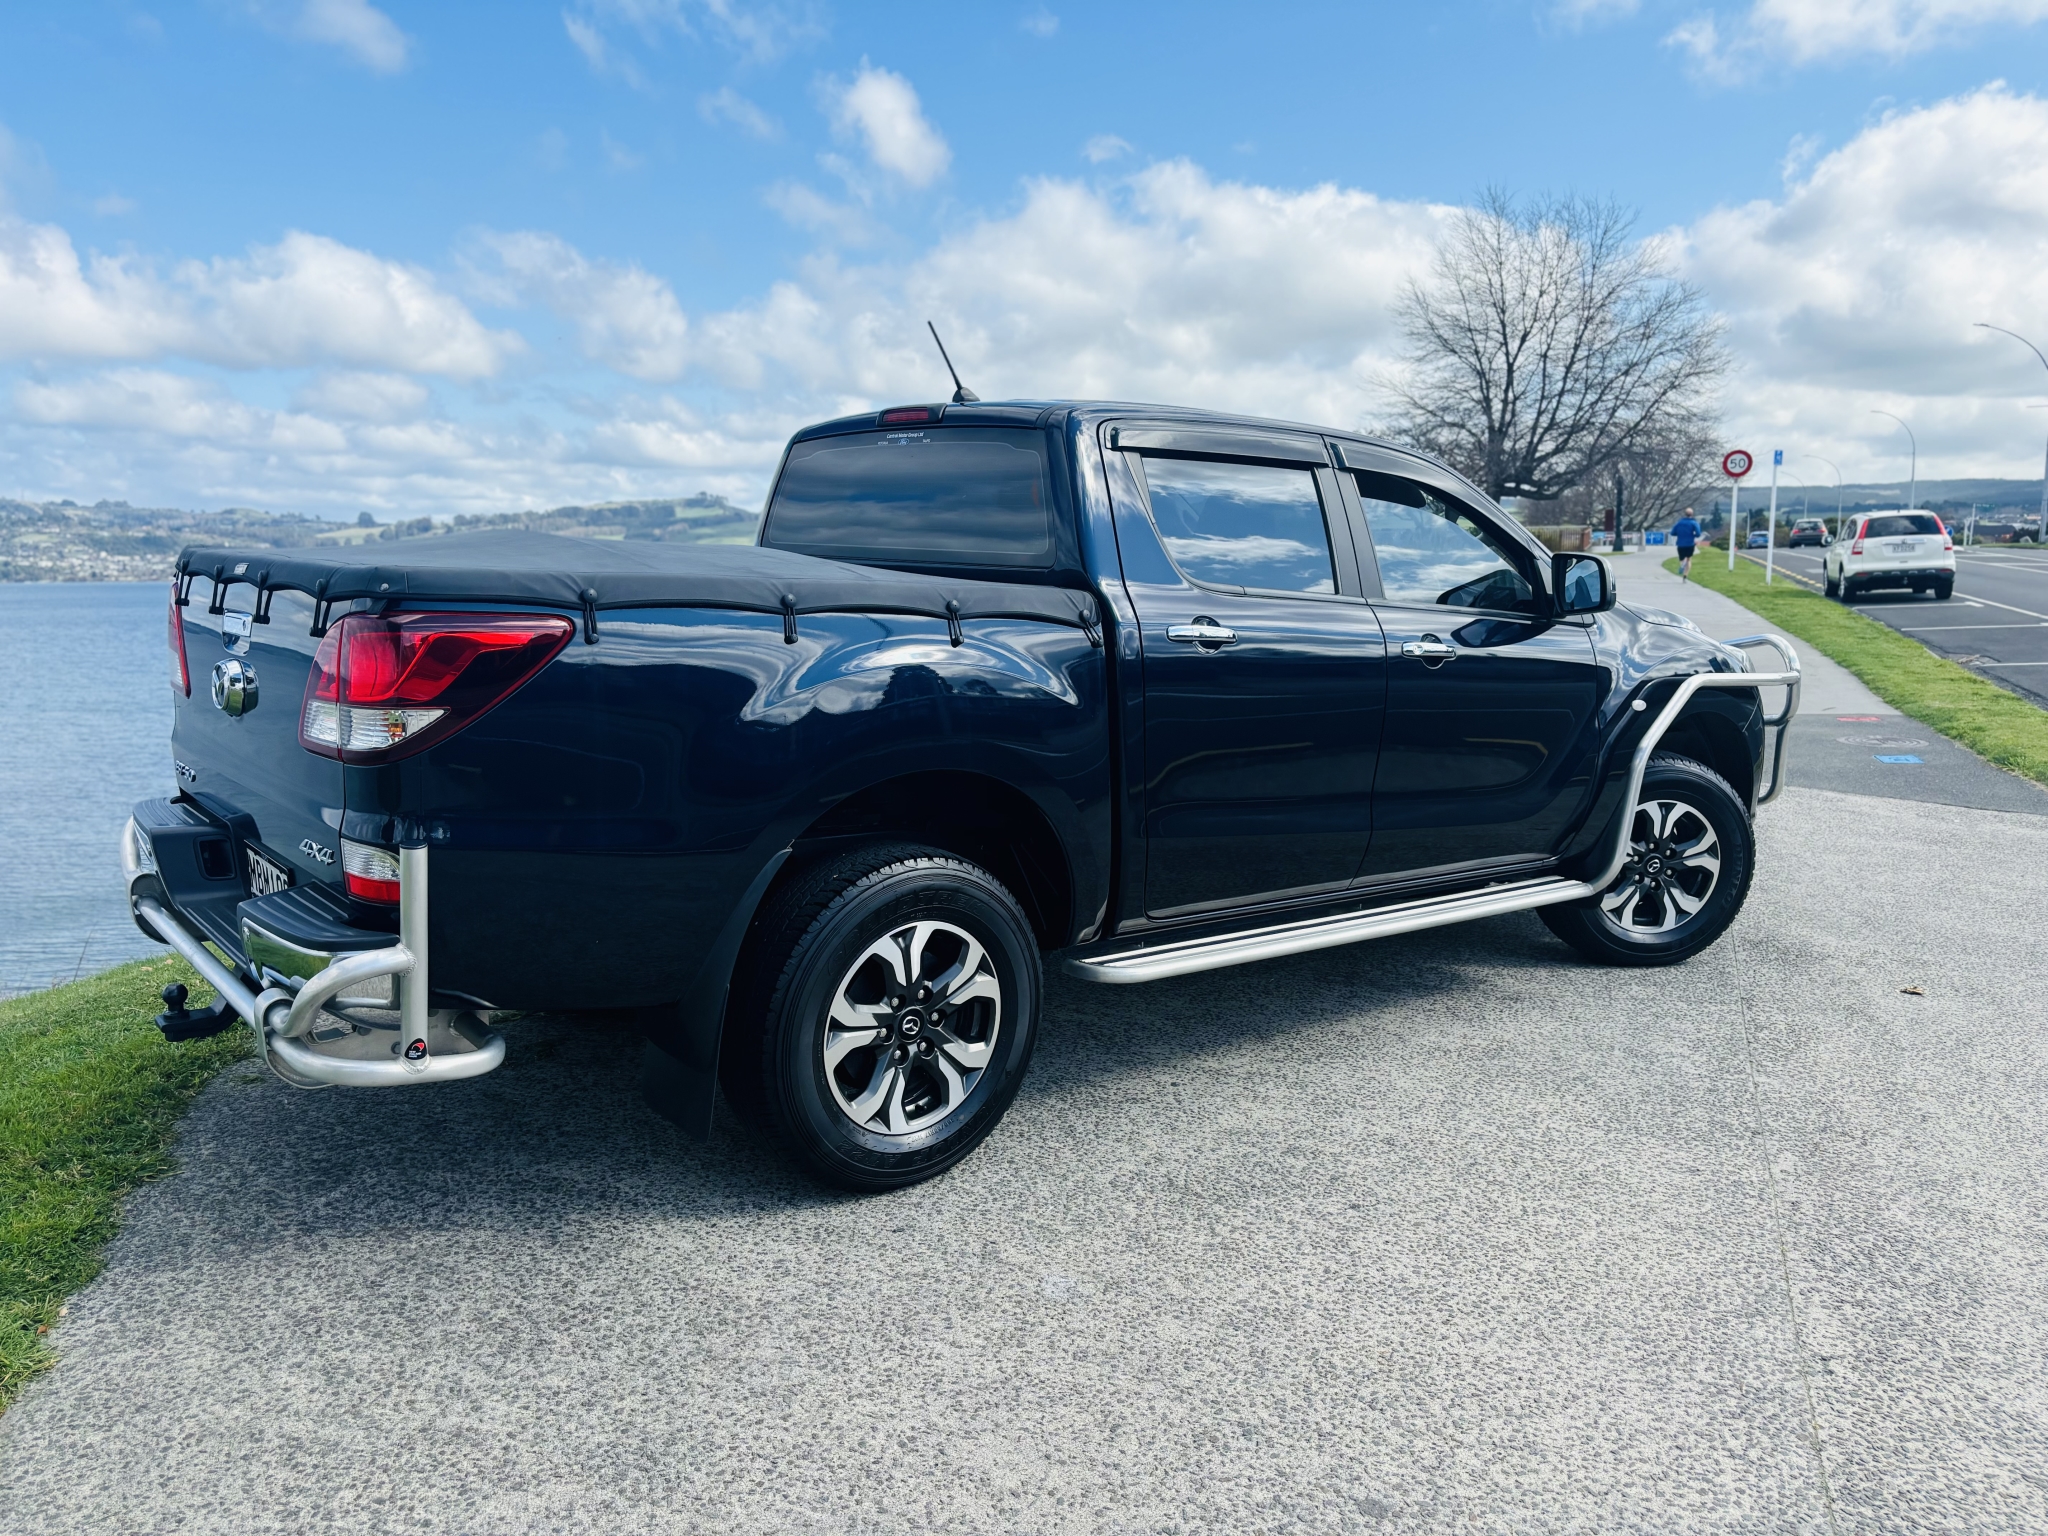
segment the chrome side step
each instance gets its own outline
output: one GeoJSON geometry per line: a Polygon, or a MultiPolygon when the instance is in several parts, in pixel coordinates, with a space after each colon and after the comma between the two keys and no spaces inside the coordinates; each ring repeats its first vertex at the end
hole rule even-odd
{"type": "Polygon", "coordinates": [[[1237,965],[1597,896],[1613,885],[1627,859],[1635,804],[1654,748],[1694,695],[1704,688],[1787,688],[1784,710],[1763,723],[1778,731],[1768,788],[1756,797],[1759,807],[1779,797],[1784,787],[1787,728],[1798,711],[1802,673],[1795,648],[1781,636],[1766,634],[1722,642],[1735,648],[1770,647],[1782,658],[1779,672],[1697,673],[1684,678],[1647,729],[1632,755],[1623,802],[1627,810],[1617,819],[1607,858],[1592,881],[1574,881],[1550,876],[1357,912],[1065,960],[1061,968],[1071,976],[1100,983],[1131,984],[1237,965]]]}
{"type": "Polygon", "coordinates": [[[1099,983],[1124,984],[1144,982],[1353,943],[1581,899],[1597,889],[1582,882],[1547,877],[1450,895],[1427,898],[1375,909],[1166,944],[1096,958],[1070,958],[1062,965],[1067,974],[1099,983]]]}

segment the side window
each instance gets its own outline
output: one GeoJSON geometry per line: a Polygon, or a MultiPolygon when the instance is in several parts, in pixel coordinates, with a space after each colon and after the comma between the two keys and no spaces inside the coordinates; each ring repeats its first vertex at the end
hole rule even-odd
{"type": "Polygon", "coordinates": [[[1519,558],[1494,532],[1472,517],[1465,507],[1432,488],[1401,477],[1361,471],[1355,474],[1384,594],[1389,601],[1513,612],[1535,612],[1537,599],[1519,558]]]}
{"type": "Polygon", "coordinates": [[[1142,463],[1155,524],[1172,560],[1190,580],[1209,585],[1271,592],[1328,594],[1336,592],[1333,557],[1315,476],[1312,469],[1232,462],[1173,459],[1147,455],[1142,463]]]}

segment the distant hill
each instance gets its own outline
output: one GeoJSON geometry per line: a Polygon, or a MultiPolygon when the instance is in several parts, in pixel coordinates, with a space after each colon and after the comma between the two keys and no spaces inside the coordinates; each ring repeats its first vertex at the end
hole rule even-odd
{"type": "Polygon", "coordinates": [[[485,528],[524,528],[581,537],[716,543],[750,543],[754,538],[759,516],[711,494],[683,498],[616,502],[515,513],[438,519],[423,517],[395,523],[346,523],[246,508],[230,508],[213,512],[134,507],[125,502],[101,501],[90,506],[67,501],[37,503],[0,499],[0,581],[148,580],[167,576],[178,549],[192,542],[243,544],[256,549],[428,538],[485,528]]]}

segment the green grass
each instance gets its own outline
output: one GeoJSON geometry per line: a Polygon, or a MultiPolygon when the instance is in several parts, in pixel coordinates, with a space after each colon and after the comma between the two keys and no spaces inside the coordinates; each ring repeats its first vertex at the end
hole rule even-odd
{"type": "MultiPolygon", "coordinates": [[[[1901,634],[1809,589],[1780,571],[1776,583],[1766,586],[1761,565],[1740,557],[1731,572],[1724,551],[1703,550],[1692,564],[1691,579],[1744,605],[1776,629],[1844,666],[1894,709],[1937,730],[1990,761],[2043,784],[2048,784],[2048,713],[1901,634]]],[[[1666,560],[1665,569],[1676,573],[1676,560],[1666,560]]]]}
{"type": "Polygon", "coordinates": [[[153,1025],[162,986],[178,980],[192,988],[192,1007],[211,997],[181,960],[169,958],[134,962],[88,979],[0,1002],[0,1412],[33,1376],[55,1360],[46,1338],[65,1299],[98,1273],[102,1247],[117,1229],[121,1197],[138,1185],[171,1171],[168,1143],[184,1107],[217,1070],[249,1052],[247,1031],[240,1027],[205,1041],[168,1045],[153,1025]]]}

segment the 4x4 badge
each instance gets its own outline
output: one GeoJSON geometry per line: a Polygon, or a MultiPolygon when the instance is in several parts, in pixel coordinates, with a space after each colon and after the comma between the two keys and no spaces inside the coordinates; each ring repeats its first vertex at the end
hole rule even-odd
{"type": "Polygon", "coordinates": [[[335,861],[335,854],[333,850],[318,844],[309,838],[301,841],[300,851],[322,865],[332,865],[335,861]]]}

